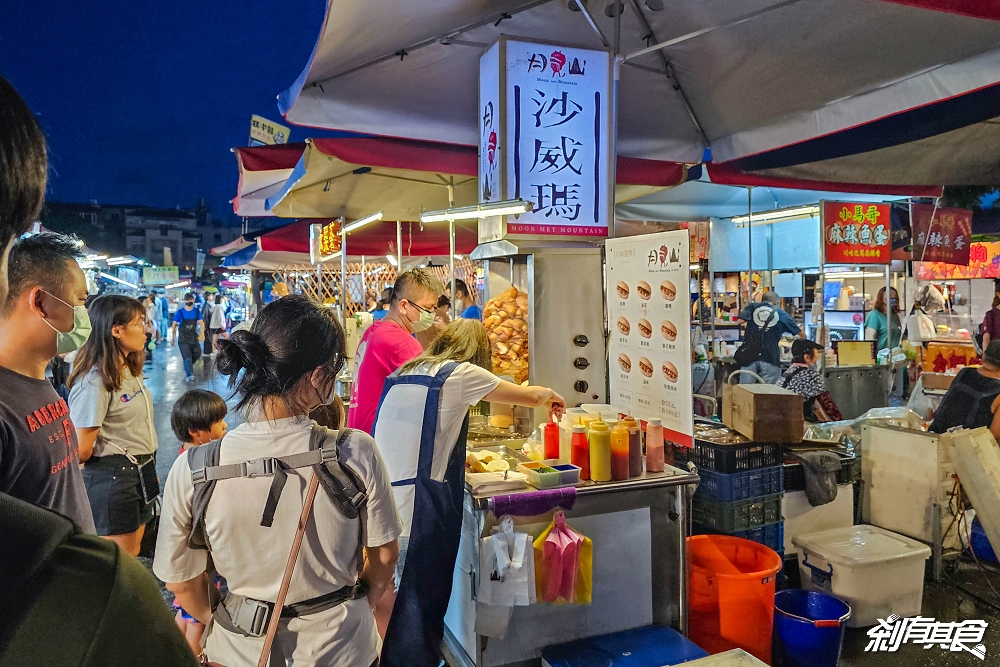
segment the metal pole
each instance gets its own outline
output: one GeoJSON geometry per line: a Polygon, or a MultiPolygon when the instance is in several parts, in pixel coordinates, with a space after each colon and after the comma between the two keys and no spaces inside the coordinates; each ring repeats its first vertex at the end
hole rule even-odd
{"type": "Polygon", "coordinates": [[[341,303],[343,323],[346,330],[346,322],[348,318],[347,295],[347,247],[346,242],[347,238],[346,231],[346,219],[342,218],[340,222],[341,228],[341,271],[342,275],[341,288],[341,303]]]}
{"type": "Polygon", "coordinates": [[[747,305],[753,302],[752,280],[753,268],[752,245],[752,187],[748,187],[748,244],[749,262],[748,281],[747,285],[748,291],[748,298],[747,305]]]}
{"type": "Polygon", "coordinates": [[[316,264],[317,280],[317,290],[318,300],[321,304],[326,300],[323,298],[322,283],[322,266],[321,262],[316,264]]]}
{"type": "Polygon", "coordinates": [[[892,356],[893,343],[891,327],[891,319],[894,314],[890,303],[891,297],[891,277],[890,264],[885,265],[885,280],[886,288],[884,302],[887,332],[887,343],[889,350],[888,360],[889,366],[889,380],[888,384],[889,388],[890,400],[894,382],[894,378],[895,372],[893,367],[892,356]]]}
{"type": "MultiPolygon", "coordinates": [[[[449,261],[451,277],[450,289],[451,297],[451,304],[452,320],[457,319],[458,313],[456,306],[456,289],[455,262],[456,247],[455,244],[455,224],[453,219],[449,221],[449,248],[450,252],[449,261]]],[[[454,181],[452,180],[448,186],[449,208],[454,208],[454,181]]]]}
{"type": "MultiPolygon", "coordinates": [[[[616,238],[616,218],[615,214],[617,171],[617,138],[618,116],[618,99],[621,61],[616,47],[612,63],[612,95],[610,107],[609,132],[608,150],[605,158],[608,165],[608,192],[604,194],[608,197],[608,238],[616,238]]],[[[620,28],[619,22],[621,17],[616,17],[616,36],[620,28]]]]}
{"type": "MultiPolygon", "coordinates": [[[[824,300],[825,288],[825,236],[824,209],[823,202],[820,200],[818,221],[821,239],[819,245],[820,256],[819,261],[819,271],[814,289],[814,295],[813,304],[818,298],[820,307],[820,318],[815,341],[824,347],[820,362],[820,374],[824,374],[826,367],[826,346],[822,336],[825,326],[825,304],[824,300]]],[[[803,287],[805,279],[803,274],[803,287]]]]}
{"type": "Polygon", "coordinates": [[[401,222],[397,220],[396,229],[397,251],[397,271],[401,272],[403,270],[402,261],[402,245],[401,222]]]}
{"type": "Polygon", "coordinates": [[[366,272],[366,256],[362,254],[361,259],[361,299],[363,308],[367,306],[367,285],[365,276],[366,272]]]}

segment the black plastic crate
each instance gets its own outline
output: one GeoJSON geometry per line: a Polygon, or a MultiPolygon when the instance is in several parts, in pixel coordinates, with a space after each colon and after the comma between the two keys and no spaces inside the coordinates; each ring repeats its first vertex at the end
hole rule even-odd
{"type": "MultiPolygon", "coordinates": [[[[836,480],[838,484],[848,484],[861,479],[861,456],[850,456],[841,452],[837,452],[841,459],[841,470],[837,472],[836,480]]],[[[784,477],[784,491],[800,491],[805,489],[805,479],[802,464],[798,462],[787,462],[783,463],[784,477]]]]}
{"type": "Polygon", "coordinates": [[[782,521],[781,502],[783,494],[772,495],[733,502],[715,502],[703,497],[695,496],[692,500],[692,521],[701,524],[707,528],[728,534],[732,534],[738,531],[745,531],[782,521]]]}
{"type": "Polygon", "coordinates": [[[783,493],[782,476],[782,466],[772,466],[736,473],[721,473],[707,468],[699,469],[700,481],[695,495],[722,502],[730,502],[779,493],[783,493]]]}
{"type": "Polygon", "coordinates": [[[767,443],[718,444],[696,439],[692,448],[675,450],[675,460],[692,462],[698,467],[725,473],[734,473],[772,466],[780,466],[782,462],[782,448],[780,444],[767,443]]]}

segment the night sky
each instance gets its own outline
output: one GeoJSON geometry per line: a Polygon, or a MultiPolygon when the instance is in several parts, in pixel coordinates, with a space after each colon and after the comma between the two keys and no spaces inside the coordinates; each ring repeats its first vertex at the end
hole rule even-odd
{"type": "MultiPolygon", "coordinates": [[[[73,2],[66,0],[22,0],[5,3],[0,28],[0,72],[13,83],[39,118],[50,144],[49,200],[194,207],[201,196],[207,198],[214,216],[230,219],[237,180],[236,161],[229,148],[248,144],[250,114],[255,113],[285,124],[277,110],[276,96],[293,82],[305,66],[318,35],[326,6],[324,0],[272,0],[139,2],[120,0],[73,2]]],[[[324,133],[292,126],[293,142],[324,133]]]]}

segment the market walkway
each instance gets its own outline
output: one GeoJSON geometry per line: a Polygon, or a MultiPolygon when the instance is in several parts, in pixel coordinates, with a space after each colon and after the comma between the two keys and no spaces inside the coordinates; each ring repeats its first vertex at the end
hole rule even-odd
{"type": "Polygon", "coordinates": [[[145,367],[147,378],[145,382],[151,393],[154,405],[154,420],[159,443],[159,450],[157,456],[157,470],[161,480],[165,482],[168,473],[179,452],[180,444],[172,432],[170,424],[170,413],[175,402],[185,391],[195,388],[207,389],[215,392],[222,396],[230,406],[230,413],[227,419],[230,430],[243,421],[233,408],[238,399],[230,399],[230,392],[226,386],[226,377],[220,376],[214,367],[214,359],[205,357],[195,365],[196,382],[189,384],[185,382],[181,356],[177,347],[163,344],[154,351],[153,363],[145,367]]]}
{"type": "MultiPolygon", "coordinates": [[[[906,664],[912,667],[932,666],[1000,665],[1000,596],[991,590],[990,583],[1000,592],[1000,571],[991,569],[985,573],[972,564],[964,563],[948,577],[966,589],[962,591],[945,582],[940,584],[926,583],[922,615],[946,622],[980,618],[990,624],[986,636],[987,656],[984,662],[965,652],[951,652],[935,647],[926,650],[920,645],[903,645],[895,653],[866,653],[864,649],[868,643],[867,629],[848,630],[840,667],[887,667],[906,664]]],[[[185,384],[181,358],[177,347],[162,345],[154,351],[154,362],[145,368],[148,376],[146,383],[153,395],[155,423],[159,440],[158,471],[163,481],[179,452],[179,445],[170,428],[170,412],[174,403],[181,394],[192,388],[205,388],[220,394],[232,407],[227,420],[231,429],[243,421],[232,408],[236,402],[226,387],[226,379],[218,374],[210,357],[198,363],[195,370],[197,382],[185,384]]],[[[165,600],[170,601],[173,597],[164,590],[165,600]]]]}

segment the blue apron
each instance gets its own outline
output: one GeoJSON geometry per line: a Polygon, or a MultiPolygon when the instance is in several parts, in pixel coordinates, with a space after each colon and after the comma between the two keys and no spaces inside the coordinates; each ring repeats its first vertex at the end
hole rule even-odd
{"type": "Polygon", "coordinates": [[[444,629],[444,618],[450,598],[462,527],[466,444],[469,420],[467,415],[449,460],[444,481],[435,481],[432,477],[432,465],[439,412],[441,388],[458,364],[450,361],[433,377],[419,374],[402,376],[394,375],[387,378],[383,391],[382,401],[393,386],[400,384],[415,384],[427,387],[420,441],[416,478],[393,482],[393,486],[415,484],[413,516],[405,565],[392,614],[388,626],[381,655],[380,667],[438,667],[442,659],[441,646],[444,629]]]}

